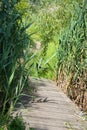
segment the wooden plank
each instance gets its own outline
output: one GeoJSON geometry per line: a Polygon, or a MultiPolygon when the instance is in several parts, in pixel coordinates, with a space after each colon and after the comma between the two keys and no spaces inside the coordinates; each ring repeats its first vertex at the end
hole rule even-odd
{"type": "Polygon", "coordinates": [[[37,79],[32,79],[31,82],[32,87],[36,87],[37,91],[37,93],[38,97],[31,103],[29,101],[24,103],[25,108],[18,109],[17,112],[21,112],[22,115],[25,122],[29,123],[32,128],[34,128],[34,130],[87,130],[87,122],[83,121],[80,116],[80,110],[76,106],[53,82],[49,80],[44,79],[40,79],[36,80],[37,79]]]}

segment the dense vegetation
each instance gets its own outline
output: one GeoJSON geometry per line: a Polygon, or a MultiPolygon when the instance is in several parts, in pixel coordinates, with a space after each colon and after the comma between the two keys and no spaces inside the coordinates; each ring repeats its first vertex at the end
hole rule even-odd
{"type": "Polygon", "coordinates": [[[66,87],[66,91],[69,97],[73,100],[75,100],[75,103],[79,105],[82,110],[86,111],[87,109],[87,89],[87,18],[87,11],[85,1],[82,6],[81,4],[80,6],[77,2],[74,6],[74,10],[75,12],[73,12],[71,20],[67,27],[64,31],[64,33],[60,36],[59,40],[58,55],[58,60],[57,64],[58,68],[57,67],[58,72],[57,76],[57,80],[61,78],[62,78],[62,82],[65,83],[63,87],[63,89],[65,85],[66,87]],[[75,11],[76,12],[78,13],[76,15],[75,11]]]}
{"type": "MultiPolygon", "coordinates": [[[[9,116],[17,101],[22,94],[23,88],[29,85],[28,80],[28,76],[42,77],[51,79],[57,81],[57,85],[61,86],[64,91],[73,100],[80,106],[82,110],[87,111],[87,78],[86,80],[87,74],[87,0],[53,0],[55,1],[49,0],[11,0],[5,1],[7,0],[1,0],[0,3],[0,116],[0,126],[5,126],[7,122],[9,122],[10,118],[9,116]]],[[[10,130],[12,125],[11,123],[16,124],[15,119],[9,123],[8,130],[10,130]]],[[[25,129],[23,124],[22,125],[23,127],[19,130],[25,129]]],[[[22,120],[17,118],[19,122],[22,120]]],[[[3,127],[1,130],[5,128],[3,127]]]]}
{"type": "Polygon", "coordinates": [[[87,80],[87,29],[87,2],[86,0],[80,1],[71,0],[65,1],[49,1],[45,2],[44,0],[41,3],[37,2],[33,4],[32,11],[33,16],[32,18],[30,17],[31,21],[34,21],[35,28],[31,28],[36,32],[34,36],[33,34],[33,39],[40,42],[41,44],[41,48],[37,55],[35,56],[36,60],[30,71],[33,72],[33,75],[52,79],[57,81],[57,85],[61,86],[64,91],[71,99],[75,101],[75,103],[79,105],[81,109],[82,110],[86,111],[87,109],[87,80]],[[32,68],[36,68],[32,70],[32,68]]]}
{"type": "MultiPolygon", "coordinates": [[[[29,73],[29,69],[25,67],[29,59],[29,54],[30,38],[30,34],[28,34],[27,35],[26,30],[31,24],[29,23],[27,24],[23,22],[24,17],[25,15],[22,9],[22,11],[21,12],[21,8],[19,5],[21,1],[13,0],[7,0],[9,1],[2,0],[0,3],[0,127],[4,125],[5,122],[7,125],[7,121],[9,121],[9,116],[11,111],[15,105],[18,99],[21,94],[23,89],[27,82],[27,80],[29,73]]],[[[3,127],[2,129],[4,129],[3,127]]]]}

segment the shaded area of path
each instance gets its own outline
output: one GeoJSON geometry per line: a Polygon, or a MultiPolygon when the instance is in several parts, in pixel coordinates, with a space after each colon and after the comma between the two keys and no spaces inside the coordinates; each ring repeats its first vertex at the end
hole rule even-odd
{"type": "Polygon", "coordinates": [[[36,91],[37,96],[34,100],[30,102],[29,100],[24,98],[23,100],[24,104],[24,108],[21,108],[16,111],[21,112],[22,115],[25,122],[29,123],[30,127],[34,128],[34,130],[87,130],[87,122],[83,121],[80,116],[80,112],[78,108],[75,105],[60,89],[51,81],[44,79],[32,79],[32,86],[36,87],[37,91],[37,93],[36,91]]]}

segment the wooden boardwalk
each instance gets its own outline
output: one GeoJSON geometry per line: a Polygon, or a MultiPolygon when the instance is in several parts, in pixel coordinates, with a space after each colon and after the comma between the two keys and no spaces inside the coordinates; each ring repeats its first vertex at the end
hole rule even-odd
{"type": "MultiPolygon", "coordinates": [[[[61,90],[51,81],[44,79],[37,79],[39,80],[33,79],[32,82],[32,87],[35,86],[37,90],[37,98],[30,103],[28,100],[29,99],[23,99],[24,105],[24,107],[20,107],[22,108],[18,109],[18,112],[21,112],[22,115],[24,120],[28,124],[35,130],[87,130],[87,122],[83,121],[80,115],[81,112],[79,110],[76,106],[61,90]]],[[[28,130],[27,127],[26,129],[28,130]]]]}

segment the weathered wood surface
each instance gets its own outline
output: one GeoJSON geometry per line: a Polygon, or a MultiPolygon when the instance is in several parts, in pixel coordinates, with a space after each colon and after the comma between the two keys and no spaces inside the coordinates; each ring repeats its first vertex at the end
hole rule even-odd
{"type": "Polygon", "coordinates": [[[25,107],[18,108],[17,112],[21,112],[22,115],[25,122],[29,123],[30,127],[34,128],[34,130],[87,130],[87,122],[83,121],[81,117],[80,116],[80,112],[78,108],[76,106],[61,90],[51,81],[44,79],[37,79],[39,80],[33,79],[32,82],[32,87],[36,87],[37,91],[37,97],[34,101],[30,102],[29,103],[28,98],[26,101],[26,97],[24,100],[23,98],[24,106],[25,107]]]}

